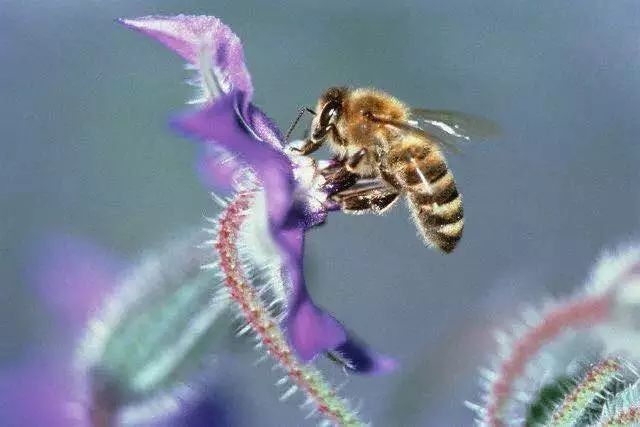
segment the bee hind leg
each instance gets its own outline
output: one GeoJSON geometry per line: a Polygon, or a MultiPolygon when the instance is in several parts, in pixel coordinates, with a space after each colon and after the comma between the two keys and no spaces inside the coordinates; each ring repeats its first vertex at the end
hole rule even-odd
{"type": "Polygon", "coordinates": [[[367,153],[367,151],[365,148],[361,148],[361,149],[347,158],[345,164],[345,168],[350,172],[355,173],[356,169],[360,163],[367,153]]]}
{"type": "Polygon", "coordinates": [[[345,191],[349,189],[358,183],[362,176],[356,172],[356,168],[367,153],[366,149],[362,149],[345,159],[335,159],[331,164],[321,171],[326,180],[323,188],[328,194],[333,195],[345,191]]]}
{"type": "Polygon", "coordinates": [[[350,188],[356,184],[359,178],[358,174],[348,171],[345,167],[341,167],[324,175],[326,180],[323,186],[323,190],[329,194],[334,195],[350,188]]]}
{"type": "MultiPolygon", "coordinates": [[[[326,180],[323,186],[323,190],[329,194],[334,195],[347,191],[358,184],[363,177],[355,171],[356,169],[367,153],[367,150],[363,148],[345,159],[335,159],[325,168],[320,171],[326,180]]],[[[380,187],[380,184],[375,185],[380,187]]]]}
{"type": "Polygon", "coordinates": [[[353,191],[335,195],[332,199],[336,201],[340,206],[342,211],[351,214],[362,214],[366,213],[383,214],[391,208],[399,198],[399,194],[395,189],[382,185],[374,187],[367,188],[357,191],[353,191]]]}

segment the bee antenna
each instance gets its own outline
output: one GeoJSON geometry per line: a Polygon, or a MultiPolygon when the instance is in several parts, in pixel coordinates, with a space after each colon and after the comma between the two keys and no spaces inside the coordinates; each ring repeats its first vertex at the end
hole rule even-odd
{"type": "Polygon", "coordinates": [[[287,143],[291,134],[300,120],[302,116],[305,112],[308,112],[312,114],[312,115],[316,115],[315,111],[308,107],[303,107],[299,108],[298,113],[295,119],[287,131],[285,137],[285,143],[287,143]]]}

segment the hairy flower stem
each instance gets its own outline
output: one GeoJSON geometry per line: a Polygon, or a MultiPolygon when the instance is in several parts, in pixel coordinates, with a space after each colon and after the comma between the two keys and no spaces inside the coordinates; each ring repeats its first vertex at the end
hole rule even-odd
{"type": "Polygon", "coordinates": [[[308,365],[304,365],[296,358],[279,325],[246,277],[237,250],[237,239],[248,209],[254,196],[250,191],[237,194],[219,217],[219,235],[215,246],[219,255],[221,268],[224,275],[224,282],[232,299],[236,302],[247,323],[252,329],[273,359],[285,370],[291,382],[305,393],[308,400],[323,417],[337,425],[346,426],[359,426],[364,425],[350,408],[346,400],[337,396],[334,388],[326,383],[320,372],[308,365]]]}
{"type": "Polygon", "coordinates": [[[552,416],[550,426],[559,427],[570,425],[576,425],[582,416],[598,396],[600,396],[605,387],[620,373],[621,367],[620,363],[615,359],[605,359],[592,367],[585,376],[568,395],[566,395],[563,401],[554,412],[552,416]]]}
{"type": "Polygon", "coordinates": [[[605,427],[620,427],[634,425],[640,423],[640,406],[636,405],[619,412],[610,418],[607,419],[598,424],[598,426],[605,427]]]}
{"type": "Polygon", "coordinates": [[[485,424],[494,427],[502,426],[502,411],[511,394],[511,390],[515,381],[522,375],[528,363],[544,345],[562,333],[570,329],[596,324],[606,318],[608,311],[610,298],[609,294],[605,294],[585,298],[562,305],[547,313],[536,326],[530,329],[514,343],[511,353],[500,365],[497,371],[497,377],[491,387],[485,408],[485,424]]]}

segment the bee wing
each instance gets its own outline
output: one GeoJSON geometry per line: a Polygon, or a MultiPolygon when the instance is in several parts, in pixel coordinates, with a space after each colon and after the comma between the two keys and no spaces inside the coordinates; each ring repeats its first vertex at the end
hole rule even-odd
{"type": "Polygon", "coordinates": [[[441,136],[442,139],[452,143],[468,142],[472,140],[484,139],[498,135],[501,132],[499,126],[490,120],[477,116],[460,112],[444,110],[435,110],[418,108],[410,109],[411,115],[414,119],[412,124],[425,129],[429,133],[434,133],[441,136]]]}
{"type": "Polygon", "coordinates": [[[426,141],[434,143],[454,153],[460,153],[458,141],[443,137],[419,127],[417,121],[407,121],[397,120],[373,114],[369,114],[369,118],[373,121],[385,124],[394,127],[399,130],[418,136],[426,141]]]}

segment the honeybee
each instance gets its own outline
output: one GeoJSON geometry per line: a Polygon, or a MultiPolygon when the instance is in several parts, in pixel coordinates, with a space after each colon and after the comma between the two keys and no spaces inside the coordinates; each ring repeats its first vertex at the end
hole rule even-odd
{"type": "Polygon", "coordinates": [[[331,198],[344,212],[357,214],[369,212],[381,214],[389,210],[403,194],[406,198],[414,221],[426,244],[448,253],[454,249],[462,236],[464,221],[462,199],[442,151],[443,147],[455,148],[457,142],[466,141],[476,137],[487,137],[497,133],[497,126],[484,119],[457,112],[410,108],[395,97],[375,89],[352,89],[344,87],[331,87],[319,98],[310,130],[310,136],[298,150],[303,155],[311,154],[326,142],[335,155],[334,166],[323,171],[332,190],[331,198]]]}

